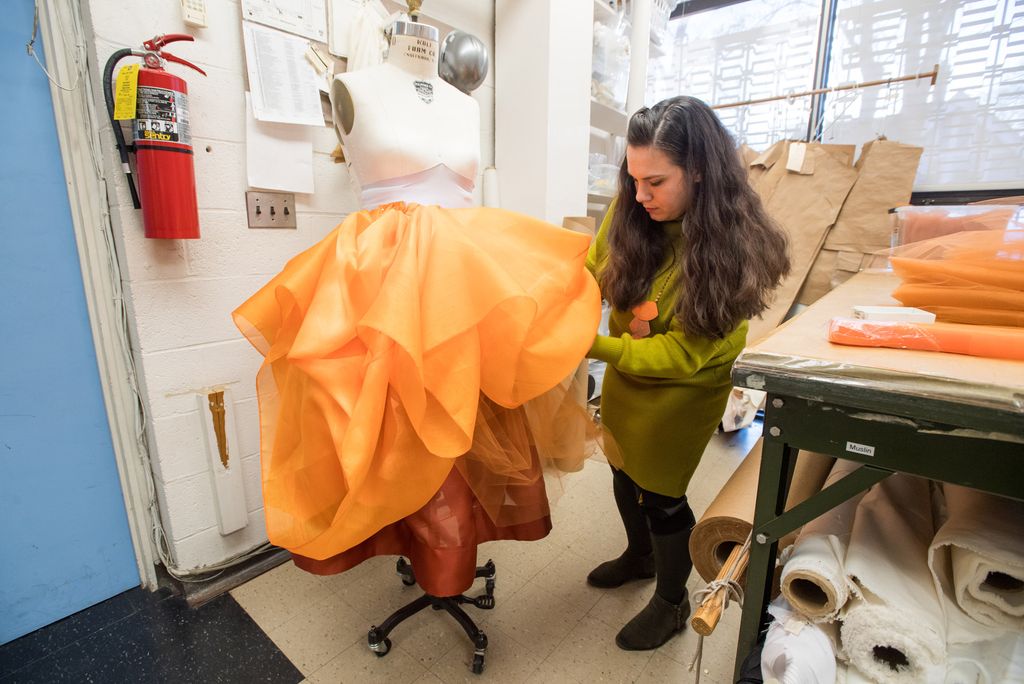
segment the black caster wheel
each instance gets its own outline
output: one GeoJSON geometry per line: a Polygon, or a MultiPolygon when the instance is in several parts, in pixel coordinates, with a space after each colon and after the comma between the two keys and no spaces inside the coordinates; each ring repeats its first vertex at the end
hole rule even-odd
{"type": "Polygon", "coordinates": [[[403,585],[408,586],[413,586],[416,582],[412,566],[402,557],[399,558],[396,564],[396,570],[400,577],[403,585]]]}
{"type": "Polygon", "coordinates": [[[368,646],[370,650],[374,652],[377,657],[382,657],[390,651],[391,645],[391,641],[386,637],[382,637],[380,631],[376,626],[372,626],[368,633],[368,646]]]}
{"type": "Polygon", "coordinates": [[[474,674],[481,674],[484,668],[484,656],[479,654],[475,654],[472,662],[471,669],[474,674]]]}
{"type": "Polygon", "coordinates": [[[392,643],[389,638],[385,638],[383,641],[375,644],[371,643],[369,647],[379,659],[389,653],[392,643]]]}

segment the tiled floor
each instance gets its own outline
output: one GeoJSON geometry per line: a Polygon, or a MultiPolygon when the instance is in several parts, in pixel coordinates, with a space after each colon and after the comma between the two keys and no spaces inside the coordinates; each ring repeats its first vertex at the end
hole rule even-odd
{"type": "MultiPolygon", "coordinates": [[[[618,554],[624,547],[624,535],[614,506],[609,468],[594,460],[581,472],[564,477],[564,491],[553,510],[554,527],[549,537],[537,542],[493,542],[480,546],[480,563],[491,557],[497,565],[496,607],[490,611],[466,608],[489,638],[484,674],[478,678],[469,671],[473,648],[460,627],[448,615],[428,609],[398,626],[390,635],[394,647],[381,659],[366,647],[367,629],[421,593],[417,587],[404,587],[396,574],[394,557],[372,559],[344,574],[323,578],[310,575],[287,563],[232,591],[232,595],[311,683],[379,682],[642,682],[646,683],[692,681],[694,673],[688,671],[698,640],[690,629],[655,652],[625,652],[614,646],[614,635],[646,603],[654,589],[653,581],[634,583],[609,591],[587,586],[585,576],[595,564],[618,554]]],[[[690,500],[698,518],[758,436],[759,426],[736,434],[715,435],[690,487],[690,500]]],[[[740,609],[732,607],[704,648],[702,683],[721,684],[731,681],[740,609]]],[[[704,585],[694,572],[689,584],[691,594],[704,585]]],[[[481,593],[483,583],[480,579],[469,594],[481,593]]]]}
{"type": "Polygon", "coordinates": [[[304,677],[230,596],[222,596],[196,610],[189,609],[183,601],[164,592],[153,593],[137,588],[118,595],[42,629],[0,646],[0,684],[28,683],[51,684],[57,683],[184,682],[269,682],[277,684],[294,684],[304,677]]]}
{"type": "MultiPolygon", "coordinates": [[[[285,563],[194,611],[179,598],[134,589],[0,647],[0,684],[83,682],[254,682],[336,684],[343,682],[538,682],[692,682],[695,674],[687,670],[698,641],[690,629],[655,652],[624,652],[614,645],[614,635],[646,603],[654,589],[653,580],[601,591],[587,585],[584,578],[593,566],[620,553],[625,542],[611,492],[611,474],[606,464],[592,460],[583,471],[563,478],[563,490],[553,510],[554,527],[548,538],[534,542],[491,542],[480,547],[479,562],[492,558],[497,566],[496,607],[490,611],[466,608],[488,636],[485,670],[479,678],[470,671],[473,648],[458,624],[445,613],[425,610],[398,626],[390,635],[394,647],[381,659],[367,648],[367,630],[421,593],[417,587],[405,587],[396,574],[394,557],[374,558],[341,575],[319,578],[285,563]]],[[[742,432],[714,436],[688,492],[695,512],[699,517],[759,435],[760,425],[742,432]]],[[[729,609],[714,636],[705,643],[701,681],[711,684],[731,682],[740,609],[729,609]]],[[[704,584],[694,574],[689,583],[691,594],[704,584]]],[[[469,594],[482,592],[482,579],[469,594]]]]}

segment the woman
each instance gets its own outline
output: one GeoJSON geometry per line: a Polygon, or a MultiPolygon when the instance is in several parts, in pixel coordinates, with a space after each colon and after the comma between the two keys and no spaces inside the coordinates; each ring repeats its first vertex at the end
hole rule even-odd
{"type": "Polygon", "coordinates": [[[587,356],[607,362],[601,401],[602,422],[612,438],[606,448],[613,467],[613,491],[629,542],[622,555],[595,568],[587,578],[591,585],[611,588],[636,579],[656,577],[656,591],[648,605],[619,631],[615,642],[625,650],[655,649],[683,629],[690,611],[685,586],[692,565],[687,542],[695,519],[684,492],[723,413],[731,386],[731,365],[746,341],[747,320],[766,309],[773,290],[789,270],[786,235],[771,221],[749,183],[731,137],[708,105],[692,97],[675,97],[638,111],[629,121],[626,156],[620,171],[619,192],[591,247],[587,262],[611,305],[610,336],[598,335],[587,356]]]}

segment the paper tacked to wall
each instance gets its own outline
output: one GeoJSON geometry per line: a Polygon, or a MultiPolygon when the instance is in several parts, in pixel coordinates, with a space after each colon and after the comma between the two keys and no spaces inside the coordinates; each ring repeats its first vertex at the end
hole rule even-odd
{"type": "Polygon", "coordinates": [[[248,187],[299,193],[312,193],[314,189],[312,130],[308,127],[257,121],[252,112],[250,95],[246,93],[246,163],[248,187]]]}
{"type": "Polygon", "coordinates": [[[324,0],[242,0],[242,19],[256,22],[321,42],[326,43],[328,38],[325,4],[324,0]]]}
{"type": "Polygon", "coordinates": [[[320,126],[324,125],[316,72],[305,56],[308,45],[306,40],[244,20],[243,25],[247,69],[254,115],[259,121],[320,126]]]}

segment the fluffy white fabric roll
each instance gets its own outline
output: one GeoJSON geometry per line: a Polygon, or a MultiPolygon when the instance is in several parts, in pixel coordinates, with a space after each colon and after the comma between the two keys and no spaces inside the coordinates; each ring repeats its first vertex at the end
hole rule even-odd
{"type": "Polygon", "coordinates": [[[966,643],[983,639],[990,640],[1007,631],[1024,632],[1024,503],[963,487],[947,484],[944,488],[946,504],[946,518],[929,548],[929,566],[949,624],[949,642],[966,643]]]}
{"type": "Polygon", "coordinates": [[[848,602],[842,614],[841,642],[848,661],[874,682],[897,683],[942,682],[946,668],[945,622],[927,562],[928,549],[935,532],[928,481],[904,474],[894,474],[871,489],[863,498],[857,510],[846,560],[846,571],[857,582],[859,597],[848,602]]]}

